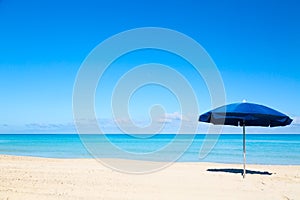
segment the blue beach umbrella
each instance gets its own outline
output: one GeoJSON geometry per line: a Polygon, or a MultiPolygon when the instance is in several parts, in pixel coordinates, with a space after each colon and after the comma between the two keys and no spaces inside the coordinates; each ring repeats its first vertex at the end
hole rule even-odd
{"type": "Polygon", "coordinates": [[[199,116],[199,122],[204,122],[211,123],[217,125],[222,125],[243,126],[243,148],[244,164],[243,177],[245,177],[246,171],[245,164],[246,166],[246,158],[245,135],[245,126],[259,126],[268,127],[285,126],[291,124],[292,120],[291,118],[284,114],[268,107],[259,104],[249,103],[244,102],[242,103],[236,103],[225,105],[210,111],[199,116]]]}

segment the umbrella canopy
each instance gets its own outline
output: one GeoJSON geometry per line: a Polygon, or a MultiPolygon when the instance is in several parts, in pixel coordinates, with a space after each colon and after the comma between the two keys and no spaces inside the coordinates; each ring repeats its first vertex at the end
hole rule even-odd
{"type": "Polygon", "coordinates": [[[251,103],[236,103],[232,104],[229,104],[215,109],[204,114],[200,115],[199,120],[201,122],[205,122],[214,124],[227,125],[239,126],[243,126],[243,142],[244,164],[244,168],[243,177],[245,177],[246,171],[245,167],[246,159],[245,136],[245,126],[262,126],[266,127],[285,126],[291,124],[292,120],[291,118],[284,114],[268,107],[262,105],[251,103]]]}
{"type": "Polygon", "coordinates": [[[262,105],[251,103],[235,103],[220,107],[208,112],[203,114],[199,117],[199,121],[217,124],[231,125],[236,126],[245,124],[245,126],[262,126],[266,127],[285,126],[291,124],[292,120],[286,115],[268,107],[262,105]]]}

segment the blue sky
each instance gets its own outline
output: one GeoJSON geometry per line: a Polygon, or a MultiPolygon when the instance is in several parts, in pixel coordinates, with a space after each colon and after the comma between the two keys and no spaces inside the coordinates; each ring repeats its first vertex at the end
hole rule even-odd
{"type": "MultiPolygon", "coordinates": [[[[270,106],[290,115],[295,119],[293,132],[299,132],[300,117],[300,61],[299,57],[300,49],[300,15],[299,11],[300,3],[296,0],[279,1],[275,0],[233,1],[160,1],[156,0],[148,1],[60,1],[56,0],[48,1],[34,1],[0,0],[0,90],[1,94],[0,103],[0,133],[21,132],[74,132],[72,109],[72,95],[75,78],[82,62],[92,49],[102,41],[115,34],[130,29],[142,27],[162,27],[172,29],[183,33],[194,39],[204,47],[216,64],[223,78],[228,103],[241,101],[245,99],[270,106]]],[[[210,100],[201,77],[194,76],[191,66],[183,61],[161,52],[151,51],[136,53],[118,61],[113,69],[104,78],[108,83],[96,91],[96,109],[99,116],[106,119],[105,123],[110,124],[111,112],[106,105],[110,99],[102,97],[110,93],[114,87],[110,86],[117,81],[124,71],[135,65],[147,62],[156,62],[168,64],[186,76],[194,87],[200,104],[199,114],[210,109],[210,100]]],[[[170,121],[180,120],[179,106],[174,97],[166,90],[154,86],[150,86],[137,92],[133,97],[129,105],[132,116],[149,122],[147,111],[150,105],[158,103],[164,105],[170,121]]]]}

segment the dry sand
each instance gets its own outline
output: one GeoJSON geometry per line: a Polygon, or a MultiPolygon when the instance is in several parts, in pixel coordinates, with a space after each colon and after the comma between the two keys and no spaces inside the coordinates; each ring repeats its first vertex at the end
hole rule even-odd
{"type": "MultiPolygon", "coordinates": [[[[244,180],[240,173],[234,173],[241,169],[242,165],[207,163],[176,163],[167,168],[154,173],[139,175],[126,174],[115,171],[104,166],[92,159],[53,159],[26,157],[6,156],[2,155],[0,158],[0,199],[67,199],[121,199],[138,200],[149,199],[149,200],[158,199],[253,199],[257,200],[262,199],[300,199],[300,166],[277,166],[255,165],[248,165],[248,169],[253,171],[253,174],[248,174],[244,180]],[[258,174],[265,171],[273,174],[267,175],[258,174]],[[216,169],[216,171],[206,171],[209,169],[216,169]]],[[[131,161],[119,161],[122,162],[133,162],[131,161]]]]}

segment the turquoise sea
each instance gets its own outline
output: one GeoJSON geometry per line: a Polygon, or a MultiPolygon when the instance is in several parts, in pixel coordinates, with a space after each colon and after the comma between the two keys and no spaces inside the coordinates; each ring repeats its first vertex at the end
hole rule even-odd
{"type": "MultiPolygon", "coordinates": [[[[82,143],[80,137],[76,134],[0,134],[0,154],[23,156],[32,156],[52,158],[92,158],[82,143]]],[[[292,165],[300,165],[300,134],[248,134],[246,139],[247,159],[247,163],[256,164],[269,164],[292,165]]],[[[199,159],[199,152],[204,141],[205,134],[197,134],[191,145],[176,162],[209,162],[232,163],[243,163],[242,144],[242,134],[225,134],[220,136],[216,144],[210,153],[205,158],[199,159]]],[[[146,153],[154,151],[170,143],[174,139],[175,135],[169,134],[160,134],[144,139],[136,138],[122,134],[111,134],[106,136],[108,140],[120,149],[132,152],[146,153]]],[[[91,135],[87,135],[91,141],[99,142],[99,136],[91,135]]],[[[109,154],[109,151],[106,157],[124,158],[117,154],[109,154]]],[[[183,135],[177,142],[182,142],[188,137],[183,135]]],[[[106,141],[100,139],[100,143],[105,144],[106,141]]],[[[161,161],[160,156],[158,156],[156,161],[161,161]]],[[[167,154],[172,154],[172,151],[168,151],[167,154]]]]}

